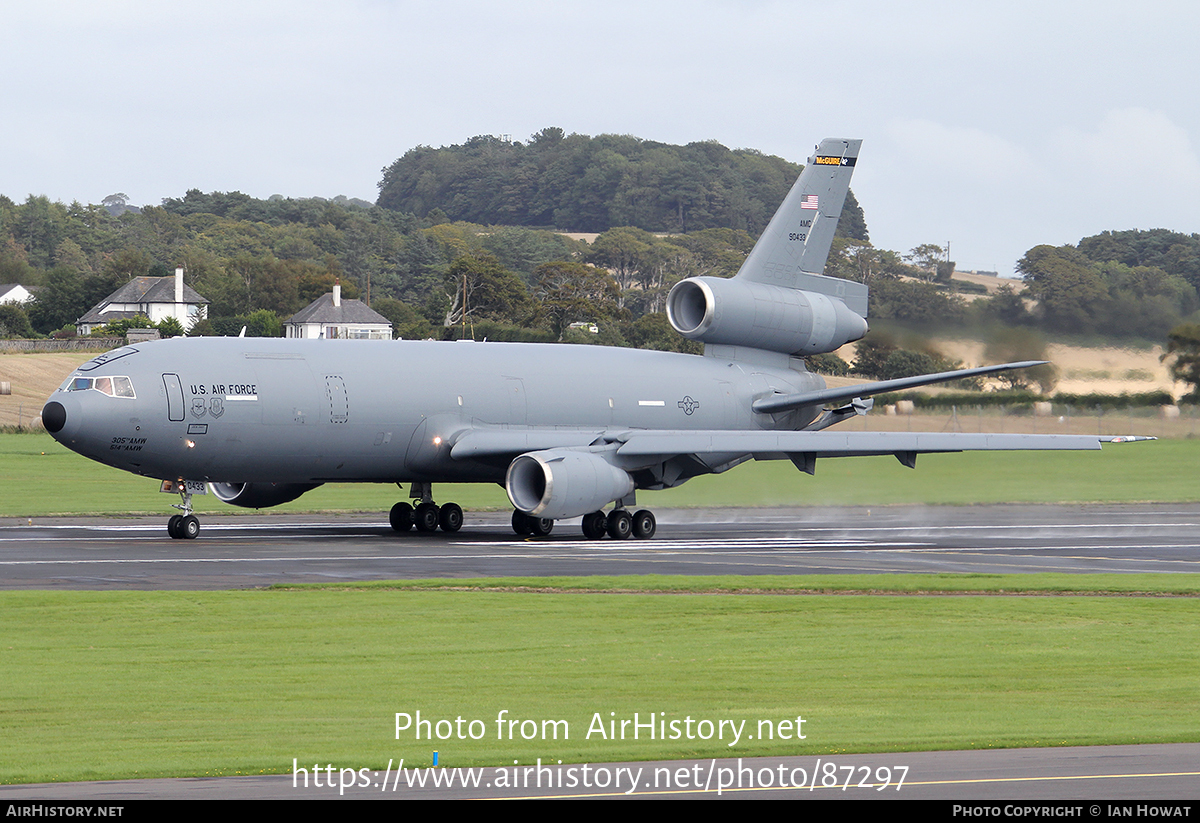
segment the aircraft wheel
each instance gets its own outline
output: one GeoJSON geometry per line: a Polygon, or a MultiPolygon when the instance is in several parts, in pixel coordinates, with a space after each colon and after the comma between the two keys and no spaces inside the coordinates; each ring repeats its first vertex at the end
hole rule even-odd
{"type": "Polygon", "coordinates": [[[653,537],[656,531],[656,519],[652,512],[648,510],[639,510],[633,515],[632,522],[632,532],[634,537],[640,539],[648,539],[653,537]]]}
{"type": "Polygon", "coordinates": [[[168,535],[173,539],[180,539],[183,537],[181,525],[183,520],[183,515],[175,515],[169,518],[167,526],[168,535]]]}
{"type": "Polygon", "coordinates": [[[200,525],[198,519],[194,516],[188,515],[183,517],[179,529],[180,537],[187,539],[194,539],[199,535],[200,529],[200,525]]]}
{"type": "Polygon", "coordinates": [[[552,532],[555,520],[546,518],[530,518],[532,529],[532,533],[537,536],[547,536],[552,532]]]}
{"type": "Polygon", "coordinates": [[[623,509],[615,509],[607,516],[607,532],[611,538],[623,540],[629,538],[632,532],[633,525],[631,516],[627,510],[623,509]]]}
{"type": "Polygon", "coordinates": [[[414,511],[411,505],[406,502],[401,502],[394,505],[390,511],[389,516],[389,521],[392,528],[397,532],[406,532],[412,529],[415,522],[414,511]]]}
{"type": "Polygon", "coordinates": [[[416,507],[414,515],[416,529],[421,532],[432,532],[437,530],[439,521],[439,510],[436,504],[432,503],[421,503],[416,507]]]}
{"type": "Polygon", "coordinates": [[[441,506],[439,511],[438,520],[440,528],[444,531],[452,533],[460,530],[463,524],[463,512],[460,506],[454,503],[449,503],[441,506]]]}
{"type": "Polygon", "coordinates": [[[603,538],[607,530],[607,517],[603,511],[598,511],[583,516],[582,522],[582,530],[585,537],[593,540],[603,538]]]}
{"type": "Polygon", "coordinates": [[[533,530],[532,522],[533,518],[518,510],[514,510],[512,518],[512,527],[515,533],[523,536],[532,534],[533,530]]]}

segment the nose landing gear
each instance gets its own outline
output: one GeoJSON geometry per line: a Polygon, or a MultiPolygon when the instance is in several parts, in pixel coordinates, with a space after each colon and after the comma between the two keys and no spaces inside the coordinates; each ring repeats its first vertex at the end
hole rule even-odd
{"type": "Polygon", "coordinates": [[[194,539],[199,535],[200,529],[199,521],[192,513],[193,509],[191,501],[192,495],[187,489],[185,484],[181,481],[176,484],[181,499],[181,504],[170,504],[183,513],[172,516],[168,521],[167,527],[168,535],[173,539],[194,539]]]}
{"type": "Polygon", "coordinates": [[[193,539],[198,536],[200,529],[200,525],[198,520],[194,515],[174,515],[169,519],[167,528],[169,536],[175,539],[193,539]]]}

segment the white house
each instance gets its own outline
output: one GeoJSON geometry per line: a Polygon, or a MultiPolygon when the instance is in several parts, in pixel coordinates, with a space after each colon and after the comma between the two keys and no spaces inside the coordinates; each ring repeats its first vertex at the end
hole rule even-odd
{"type": "Polygon", "coordinates": [[[0,304],[11,302],[21,304],[28,304],[34,297],[27,288],[19,284],[0,284],[0,304]]]}
{"type": "Polygon", "coordinates": [[[157,323],[169,317],[175,317],[186,333],[199,320],[205,317],[208,300],[183,283],[183,268],[178,267],[174,277],[138,277],[111,294],[76,321],[79,335],[86,336],[96,329],[113,321],[143,315],[149,318],[151,322],[157,323]]]}
{"type": "Polygon", "coordinates": [[[342,300],[340,284],[335,284],[333,292],[325,294],[287,320],[285,326],[285,336],[289,338],[330,339],[392,339],[392,325],[389,320],[376,312],[359,300],[342,300]]]}

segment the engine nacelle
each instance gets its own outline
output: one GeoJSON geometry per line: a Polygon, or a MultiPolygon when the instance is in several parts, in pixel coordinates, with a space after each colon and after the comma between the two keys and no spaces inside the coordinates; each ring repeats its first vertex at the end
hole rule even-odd
{"type": "Polygon", "coordinates": [[[289,502],[321,484],[232,483],[209,483],[210,487],[215,496],[221,501],[235,506],[258,509],[271,507],[289,502]]]}
{"type": "Polygon", "coordinates": [[[556,519],[578,516],[599,510],[605,505],[628,495],[634,490],[634,481],[627,472],[612,465],[599,455],[590,452],[563,450],[547,450],[520,455],[510,464],[506,478],[506,492],[515,508],[534,517],[556,519]]]}
{"type": "Polygon", "coordinates": [[[667,300],[667,311],[670,324],[682,335],[705,343],[742,346],[790,354],[812,354],[828,352],[866,335],[867,324],[864,318],[852,310],[838,297],[810,291],[780,287],[737,278],[698,277],[681,281],[672,288],[667,300]]]}

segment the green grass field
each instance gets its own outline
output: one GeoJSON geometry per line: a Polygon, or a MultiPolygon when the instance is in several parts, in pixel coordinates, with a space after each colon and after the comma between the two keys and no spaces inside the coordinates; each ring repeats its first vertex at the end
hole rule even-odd
{"type": "MultiPolygon", "coordinates": [[[[1073,578],[1088,592],[1107,587],[1085,576],[1040,582],[1037,575],[975,579],[993,588],[1056,587],[1056,596],[612,594],[420,590],[416,586],[219,592],[7,592],[0,595],[0,724],[5,742],[0,782],[288,772],[293,761],[382,769],[390,758],[427,766],[434,749],[448,766],[560,760],[567,762],[1179,741],[1200,740],[1200,715],[1191,710],[1200,673],[1200,605],[1194,584],[1175,576],[1113,576],[1142,592],[1190,590],[1192,597],[1063,594],[1073,578]],[[640,740],[586,737],[593,720],[633,720],[634,713],[666,720],[744,721],[754,740],[640,740]],[[419,712],[423,720],[482,720],[484,740],[416,740],[410,729],[396,739],[395,714],[419,712]],[[777,724],[803,716],[805,739],[757,740],[760,720],[777,724]],[[537,739],[496,739],[496,718],[503,709],[508,719],[537,721],[537,739]],[[566,720],[569,739],[540,739],[543,720],[566,720]]],[[[828,587],[819,577],[764,580],[767,591],[828,587]]],[[[839,577],[836,585],[887,591],[893,579],[839,577]]],[[[710,591],[713,580],[672,578],[666,583],[677,590],[710,591]]],[[[660,582],[634,578],[593,581],[607,588],[628,589],[660,582]]],[[[917,580],[924,590],[959,587],[962,577],[917,580]]],[[[718,585],[753,592],[758,580],[726,578],[718,585]]]]}
{"type": "MultiPolygon", "coordinates": [[[[0,592],[0,782],[287,772],[293,763],[382,768],[390,758],[425,766],[436,748],[445,766],[629,759],[1188,741],[1200,740],[1200,720],[1192,709],[1200,666],[1200,578],[1189,575],[831,576],[803,578],[589,578],[485,581],[463,592],[464,580],[241,592],[0,592]],[[805,740],[607,740],[585,736],[593,718],[632,720],[635,713],[673,720],[746,721],[746,731],[804,716],[805,740]],[[419,712],[424,719],[483,721],[485,739],[416,741],[409,730],[396,739],[394,714],[419,712]],[[502,709],[511,720],[567,720],[569,740],[495,739],[495,718],[502,709]]],[[[915,472],[886,457],[820,461],[816,478],[785,462],[751,464],[665,492],[638,495],[648,507],[942,503],[1187,501],[1200,499],[1200,440],[1176,440],[1108,447],[1098,453],[1004,453],[921,456],[915,472]]],[[[0,515],[169,513],[174,497],[157,493],[157,482],[91,463],[42,435],[0,435],[0,515]]],[[[394,486],[325,486],[276,511],[385,511],[402,495],[394,486]]],[[[438,485],[437,496],[473,508],[508,508],[502,488],[438,485]]],[[[198,497],[200,512],[244,511],[198,497]]]]}
{"type": "MultiPolygon", "coordinates": [[[[722,475],[699,477],[674,490],[639,493],[639,504],[648,507],[940,504],[1019,502],[1123,502],[1200,500],[1200,439],[1108,445],[1100,452],[983,452],[921,456],[914,471],[890,457],[819,460],[815,478],[799,472],[789,461],[748,463],[722,475]]],[[[47,435],[0,434],[0,516],[29,517],[76,513],[97,514],[168,513],[176,497],[158,492],[157,482],[94,463],[62,447],[47,435]]],[[[387,484],[329,484],[272,511],[385,512],[408,492],[387,484]]],[[[438,501],[454,500],[469,509],[509,509],[503,488],[489,484],[439,484],[434,488],[438,501]]],[[[193,499],[198,511],[231,514],[245,512],[208,496],[193,499]]]]}

